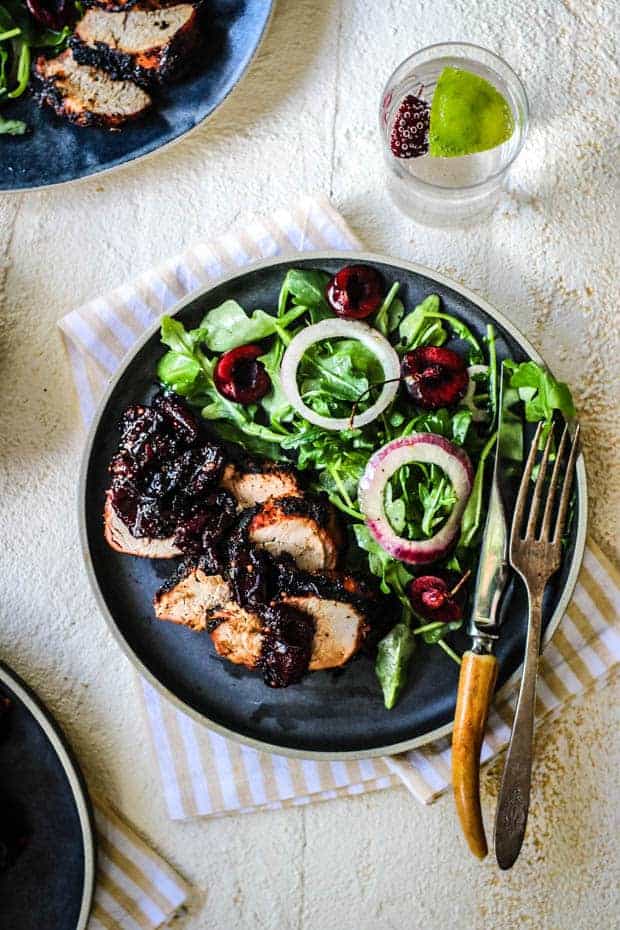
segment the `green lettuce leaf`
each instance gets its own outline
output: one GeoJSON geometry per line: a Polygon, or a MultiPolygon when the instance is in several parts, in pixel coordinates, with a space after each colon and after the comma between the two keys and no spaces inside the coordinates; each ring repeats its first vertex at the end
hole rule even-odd
{"type": "Polygon", "coordinates": [[[409,664],[416,647],[415,637],[406,623],[398,623],[392,629],[379,643],[375,667],[375,673],[381,685],[386,709],[392,709],[395,705],[401,692],[407,681],[409,664]]]}
{"type": "Polygon", "coordinates": [[[305,312],[305,308],[299,307],[294,308],[279,319],[257,308],[250,317],[243,308],[234,300],[229,300],[208,312],[203,319],[198,330],[194,331],[197,339],[213,352],[224,352],[245,344],[258,342],[277,333],[281,334],[290,324],[305,312]]]}

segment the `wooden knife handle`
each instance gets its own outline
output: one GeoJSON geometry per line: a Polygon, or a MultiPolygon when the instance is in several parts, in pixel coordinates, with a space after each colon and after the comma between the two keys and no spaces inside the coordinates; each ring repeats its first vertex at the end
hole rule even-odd
{"type": "Polygon", "coordinates": [[[468,651],[463,656],[460,674],[452,743],[452,776],[456,807],[463,833],[472,853],[480,859],[484,859],[488,851],[480,804],[479,781],[480,754],[490,705],[494,690],[497,674],[497,659],[491,654],[479,654],[468,651]]]}

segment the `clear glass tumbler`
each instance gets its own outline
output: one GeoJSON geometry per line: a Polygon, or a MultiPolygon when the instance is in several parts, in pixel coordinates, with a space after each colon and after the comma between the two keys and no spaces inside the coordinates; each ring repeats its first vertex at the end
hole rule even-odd
{"type": "Polygon", "coordinates": [[[399,65],[388,81],[382,96],[380,114],[380,127],[388,178],[388,189],[398,207],[418,222],[434,226],[455,226],[464,225],[493,210],[506,174],[522,148],[527,134],[529,111],[527,96],[523,85],[516,73],[497,55],[476,45],[465,43],[444,43],[427,47],[413,54],[399,65]],[[508,102],[514,118],[514,131],[506,142],[487,151],[460,157],[431,157],[427,155],[409,158],[399,158],[391,151],[390,138],[395,117],[404,98],[409,95],[420,96],[430,105],[439,76],[445,67],[452,67],[475,73],[491,83],[508,102]]]}

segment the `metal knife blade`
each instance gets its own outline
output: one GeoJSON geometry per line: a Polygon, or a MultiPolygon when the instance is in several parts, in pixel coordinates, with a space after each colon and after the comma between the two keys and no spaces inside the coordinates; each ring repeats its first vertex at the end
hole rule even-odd
{"type": "Polygon", "coordinates": [[[508,529],[501,489],[500,437],[502,422],[503,400],[503,364],[500,373],[500,384],[498,404],[498,418],[493,475],[487,514],[481,548],[472,613],[468,628],[473,640],[473,652],[491,652],[498,635],[500,617],[498,609],[508,578],[508,529]]]}

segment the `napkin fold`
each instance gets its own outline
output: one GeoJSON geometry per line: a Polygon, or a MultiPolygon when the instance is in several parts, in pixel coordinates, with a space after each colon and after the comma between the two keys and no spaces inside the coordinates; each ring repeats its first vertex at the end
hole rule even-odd
{"type": "Polygon", "coordinates": [[[135,831],[124,818],[103,801],[95,799],[93,807],[98,849],[95,895],[87,930],[158,930],[179,913],[189,896],[189,887],[175,872],[135,831]]]}
{"type": "MultiPolygon", "coordinates": [[[[182,712],[141,677],[140,689],[169,816],[178,820],[292,806],[404,784],[418,800],[428,804],[445,791],[450,782],[450,739],[441,739],[419,749],[391,757],[331,763],[294,759],[258,751],[224,738],[182,712]]],[[[140,334],[183,297],[259,259],[298,252],[331,249],[350,250],[362,247],[358,239],[325,198],[302,197],[291,210],[277,210],[268,218],[251,217],[214,241],[200,242],[162,266],[68,314],[59,322],[71,363],[84,420],[88,424],[106,384],[140,334]]],[[[616,671],[620,654],[620,579],[617,571],[592,540],[588,540],[584,564],[572,602],[541,663],[536,714],[537,724],[557,713],[570,699],[594,687],[602,687],[616,671]]],[[[516,689],[499,697],[492,710],[481,757],[485,763],[507,745],[516,696],[516,689]]]]}

